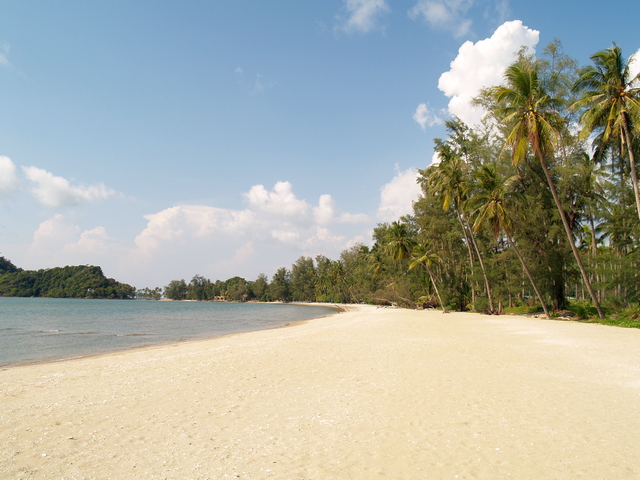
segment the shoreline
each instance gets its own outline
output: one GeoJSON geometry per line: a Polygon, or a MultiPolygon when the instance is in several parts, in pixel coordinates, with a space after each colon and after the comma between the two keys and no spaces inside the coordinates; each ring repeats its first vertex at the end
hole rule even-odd
{"type": "Polygon", "coordinates": [[[305,321],[294,328],[277,328],[61,362],[23,366],[0,371],[0,478],[227,478],[300,480],[336,478],[477,479],[517,478],[527,480],[544,478],[635,479],[640,477],[637,440],[640,436],[640,369],[640,331],[574,322],[552,322],[525,317],[495,316],[354,306],[351,311],[305,321]]]}
{"type": "MultiPolygon", "coordinates": [[[[347,308],[340,308],[334,304],[302,302],[297,303],[267,302],[251,302],[261,304],[309,306],[317,306],[331,308],[336,312],[307,319],[291,321],[273,326],[269,326],[254,330],[225,333],[217,335],[194,339],[174,340],[168,340],[164,342],[153,342],[149,344],[130,346],[65,357],[53,358],[24,362],[0,364],[0,371],[19,367],[55,363],[74,361],[86,358],[91,358],[118,354],[130,351],[141,350],[176,345],[213,340],[230,336],[257,331],[285,328],[305,323],[315,319],[338,314],[347,311],[347,308]]],[[[183,302],[197,302],[192,300],[186,300],[183,302]]],[[[183,301],[167,300],[173,302],[181,302],[183,301]]]]}

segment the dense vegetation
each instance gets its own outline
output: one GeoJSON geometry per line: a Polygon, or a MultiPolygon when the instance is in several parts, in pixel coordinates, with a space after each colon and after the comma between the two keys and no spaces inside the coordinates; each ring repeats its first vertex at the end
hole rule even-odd
{"type": "Polygon", "coordinates": [[[25,297],[87,298],[118,298],[123,299],[135,297],[135,289],[130,286],[105,277],[100,267],[94,266],[73,266],[59,267],[35,271],[23,270],[17,267],[3,257],[0,257],[0,296],[25,297]]]}
{"type": "Polygon", "coordinates": [[[290,269],[280,268],[269,283],[263,274],[253,283],[240,278],[214,283],[197,276],[188,284],[182,280],[173,282],[163,291],[168,298],[208,299],[225,294],[232,300],[255,299],[263,300],[392,303],[411,307],[426,306],[497,313],[509,308],[513,311],[539,311],[547,317],[569,309],[582,317],[601,317],[622,311],[630,326],[638,326],[637,315],[640,298],[640,201],[636,164],[640,149],[640,81],[633,77],[619,47],[615,46],[592,55],[592,65],[579,68],[576,61],[564,54],[557,39],[546,48],[541,59],[523,55],[506,71],[503,84],[486,90],[474,101],[489,112],[481,128],[471,128],[455,117],[446,122],[448,137],[434,140],[440,161],[419,172],[423,196],[414,204],[414,213],[389,224],[381,224],[374,230],[373,247],[359,245],[344,251],[338,259],[300,257],[290,269]]]}

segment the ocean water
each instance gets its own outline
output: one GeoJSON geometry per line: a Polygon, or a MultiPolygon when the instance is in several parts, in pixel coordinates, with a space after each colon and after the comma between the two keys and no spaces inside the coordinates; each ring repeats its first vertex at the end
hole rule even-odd
{"type": "Polygon", "coordinates": [[[296,321],[320,317],[335,312],[330,307],[274,304],[202,302],[170,302],[123,300],[56,299],[40,298],[14,298],[0,297],[0,366],[58,360],[145,346],[209,338],[230,334],[278,327],[296,321]]]}

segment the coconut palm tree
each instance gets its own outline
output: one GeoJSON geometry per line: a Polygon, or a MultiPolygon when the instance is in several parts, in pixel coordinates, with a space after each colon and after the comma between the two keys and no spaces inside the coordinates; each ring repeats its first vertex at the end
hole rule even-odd
{"type": "Polygon", "coordinates": [[[640,74],[634,75],[630,72],[630,66],[633,61],[633,55],[625,63],[620,47],[614,44],[612,47],[598,52],[591,57],[593,64],[584,68],[573,88],[574,92],[582,93],[581,98],[572,105],[571,109],[585,109],[580,118],[582,126],[581,135],[584,139],[596,131],[601,131],[600,141],[605,145],[612,145],[614,138],[618,140],[622,157],[626,153],[628,157],[637,210],[640,218],[640,195],[637,170],[633,146],[633,140],[640,123],[640,89],[637,84],[640,74]]]}
{"type": "Polygon", "coordinates": [[[469,206],[475,217],[473,225],[474,230],[478,231],[485,225],[489,225],[496,239],[503,233],[519,259],[544,311],[546,318],[550,318],[549,312],[543,297],[522,255],[512,237],[513,233],[513,227],[512,212],[515,206],[516,193],[513,187],[520,181],[519,176],[515,175],[507,177],[501,177],[492,165],[484,164],[475,174],[477,181],[474,193],[469,202],[469,206]]]}
{"type": "Polygon", "coordinates": [[[387,232],[387,238],[388,242],[386,247],[387,251],[394,261],[400,262],[410,258],[412,249],[414,245],[414,241],[406,224],[394,220],[387,232]]]}
{"type": "Polygon", "coordinates": [[[494,313],[493,297],[484,262],[476,240],[466,218],[462,207],[466,200],[470,182],[465,170],[466,165],[460,156],[456,154],[449,144],[441,143],[436,150],[441,160],[437,167],[430,176],[428,182],[428,187],[433,194],[439,198],[445,211],[453,209],[460,224],[469,254],[471,270],[473,275],[473,258],[472,247],[474,248],[482,271],[489,304],[490,311],[494,313]]]}
{"type": "Polygon", "coordinates": [[[410,271],[417,266],[420,265],[424,266],[427,271],[433,287],[438,298],[438,301],[443,309],[443,313],[447,313],[447,309],[442,300],[431,268],[436,265],[440,260],[439,256],[435,253],[425,244],[417,244],[412,251],[412,261],[409,266],[410,271]]]}
{"type": "Polygon", "coordinates": [[[529,147],[539,162],[559,213],[574,256],[588,291],[600,318],[604,318],[604,314],[592,286],[574,241],[573,235],[549,169],[549,161],[553,159],[555,149],[560,131],[565,127],[565,121],[554,108],[561,103],[556,99],[551,98],[545,90],[544,83],[538,74],[538,66],[530,60],[524,58],[509,66],[504,74],[505,85],[492,88],[492,94],[499,107],[492,112],[509,130],[505,143],[511,147],[512,161],[517,165],[527,158],[529,147]]]}

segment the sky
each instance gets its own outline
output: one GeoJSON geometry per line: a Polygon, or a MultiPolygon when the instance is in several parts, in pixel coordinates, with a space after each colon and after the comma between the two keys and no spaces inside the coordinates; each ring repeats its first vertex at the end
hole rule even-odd
{"type": "Polygon", "coordinates": [[[340,252],[359,243],[370,245],[373,228],[408,213],[420,192],[416,182],[417,170],[426,168],[433,159],[433,138],[447,136],[442,122],[454,114],[472,125],[484,115],[467,104],[481,89],[499,83],[515,52],[523,46],[539,54],[553,38],[561,39],[565,52],[585,66],[593,53],[617,43],[627,57],[639,49],[636,0],[620,1],[615,9],[596,1],[573,2],[489,0],[232,0],[174,2],[165,0],[27,1],[7,0],[0,4],[0,254],[25,270],[68,265],[100,265],[106,275],[139,288],[164,286],[174,279],[190,280],[196,273],[212,280],[241,276],[250,280],[289,266],[301,256],[339,258],[340,252]]]}

